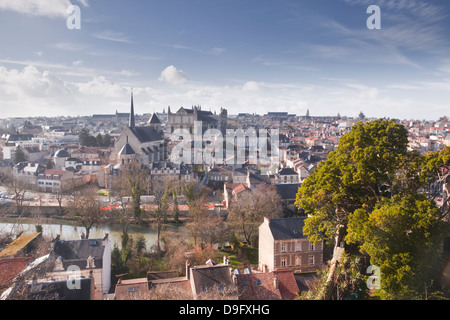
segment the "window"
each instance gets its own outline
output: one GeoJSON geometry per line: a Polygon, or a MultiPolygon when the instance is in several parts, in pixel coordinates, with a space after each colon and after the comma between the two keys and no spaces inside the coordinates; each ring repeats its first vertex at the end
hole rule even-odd
{"type": "Polygon", "coordinates": [[[314,265],[314,255],[309,255],[309,263],[310,265],[314,265]]]}
{"type": "Polygon", "coordinates": [[[129,290],[129,292],[135,292],[135,287],[130,287],[129,290]]]}
{"type": "Polygon", "coordinates": [[[218,290],[221,291],[225,290],[224,289],[224,286],[221,284],[218,285],[218,290]]]}
{"type": "Polygon", "coordinates": [[[315,246],[314,243],[310,242],[309,245],[310,248],[309,249],[310,251],[314,251],[315,250],[315,246]]]}
{"type": "Polygon", "coordinates": [[[295,260],[295,264],[296,266],[300,266],[301,264],[301,257],[300,256],[296,256],[295,260]]]}
{"type": "Polygon", "coordinates": [[[281,261],[281,265],[282,267],[286,267],[287,265],[287,258],[282,258],[281,261]]]}
{"type": "Polygon", "coordinates": [[[262,283],[260,279],[256,279],[256,284],[257,286],[261,286],[262,283]]]}
{"type": "Polygon", "coordinates": [[[206,286],[202,285],[201,290],[202,288],[202,292],[206,292],[207,289],[206,286]]]}
{"type": "Polygon", "coordinates": [[[295,251],[301,251],[301,241],[296,241],[295,244],[295,251]]]}
{"type": "Polygon", "coordinates": [[[286,252],[286,243],[282,243],[281,246],[281,252],[286,252]]]}

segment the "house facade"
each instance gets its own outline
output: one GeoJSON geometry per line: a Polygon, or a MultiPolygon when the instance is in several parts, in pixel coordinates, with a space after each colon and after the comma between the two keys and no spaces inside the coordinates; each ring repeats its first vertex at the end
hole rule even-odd
{"type": "Polygon", "coordinates": [[[94,293],[92,299],[97,300],[102,300],[109,291],[111,283],[111,243],[107,235],[102,239],[90,239],[70,240],[66,241],[57,239],[54,243],[52,251],[48,259],[52,262],[53,269],[48,272],[46,276],[46,280],[63,281],[68,281],[75,286],[77,279],[90,278],[94,280],[94,293]]]}
{"type": "Polygon", "coordinates": [[[65,191],[73,186],[73,182],[74,176],[72,172],[63,170],[56,170],[52,169],[50,170],[46,170],[38,175],[37,180],[38,190],[42,192],[50,192],[55,193],[65,191]]]}
{"type": "Polygon", "coordinates": [[[315,244],[309,241],[302,231],[304,224],[305,217],[298,218],[287,218],[273,219],[265,218],[263,223],[259,226],[259,267],[262,271],[287,270],[292,270],[296,273],[310,273],[323,268],[323,242],[315,244]]]}

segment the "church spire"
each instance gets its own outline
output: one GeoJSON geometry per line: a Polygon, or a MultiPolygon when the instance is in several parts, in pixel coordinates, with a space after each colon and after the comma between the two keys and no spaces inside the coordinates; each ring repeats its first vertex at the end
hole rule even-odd
{"type": "Polygon", "coordinates": [[[134,128],[135,126],[135,118],[134,111],[133,94],[133,89],[131,89],[131,107],[129,121],[129,126],[130,128],[134,128]]]}

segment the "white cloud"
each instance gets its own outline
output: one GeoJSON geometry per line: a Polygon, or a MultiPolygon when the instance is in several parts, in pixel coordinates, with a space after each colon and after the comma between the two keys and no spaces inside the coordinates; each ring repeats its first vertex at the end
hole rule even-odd
{"type": "Polygon", "coordinates": [[[76,43],[66,42],[60,42],[53,45],[51,46],[53,47],[60,50],[66,51],[70,51],[74,52],[77,51],[81,51],[86,49],[89,47],[85,44],[76,43]]]}
{"type": "Polygon", "coordinates": [[[85,7],[89,7],[89,5],[88,0],[78,0],[78,2],[79,2],[85,7]]]}
{"type": "Polygon", "coordinates": [[[67,9],[72,3],[68,0],[0,0],[0,9],[18,12],[24,14],[36,16],[59,17],[67,17],[67,9]]]}
{"type": "Polygon", "coordinates": [[[81,60],[76,60],[78,61],[74,61],[72,62],[72,66],[77,68],[82,66],[83,65],[83,61],[81,60]]]}
{"type": "Polygon", "coordinates": [[[259,91],[260,89],[260,84],[254,81],[247,81],[243,86],[243,91],[259,91]]]}
{"type": "Polygon", "coordinates": [[[178,70],[175,66],[171,65],[170,65],[163,70],[160,75],[159,80],[168,83],[177,85],[186,83],[188,79],[186,75],[183,70],[178,70]]]}
{"type": "MultiPolygon", "coordinates": [[[[136,112],[140,114],[161,111],[169,106],[174,111],[183,106],[201,105],[204,110],[218,111],[221,107],[227,109],[230,115],[244,112],[264,114],[270,111],[282,111],[302,115],[309,109],[312,115],[340,115],[355,116],[362,110],[367,116],[396,118],[437,119],[445,113],[450,97],[450,81],[443,79],[421,83],[398,83],[377,87],[349,79],[330,79],[331,84],[314,85],[302,83],[292,83],[241,81],[232,85],[214,85],[188,81],[185,74],[173,66],[169,66],[161,74],[161,80],[173,83],[184,82],[183,86],[166,86],[155,80],[153,84],[149,84],[147,79],[146,84],[133,83],[136,112]],[[410,90],[404,85],[417,85],[417,90],[410,90]],[[399,90],[399,86],[403,86],[403,90],[399,90]]],[[[91,115],[97,113],[129,112],[129,97],[131,84],[122,76],[118,82],[113,81],[115,75],[111,72],[105,73],[100,71],[75,81],[63,80],[63,75],[49,71],[46,66],[19,65],[17,69],[0,66],[0,102],[2,117],[21,116],[91,115]]],[[[68,67],[63,70],[70,72],[84,71],[83,67],[68,67]]],[[[129,72],[125,70],[121,74],[125,75],[129,72]]]]}
{"type": "Polygon", "coordinates": [[[97,38],[98,39],[116,42],[131,43],[132,43],[132,40],[129,39],[129,37],[122,33],[118,32],[111,31],[107,30],[107,31],[100,32],[93,35],[93,37],[97,38]]]}

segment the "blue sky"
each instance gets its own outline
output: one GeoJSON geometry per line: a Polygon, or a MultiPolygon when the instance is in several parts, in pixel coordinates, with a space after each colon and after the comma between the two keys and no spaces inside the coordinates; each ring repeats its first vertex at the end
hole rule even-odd
{"type": "Polygon", "coordinates": [[[450,2],[445,0],[426,1],[412,0],[277,0],[168,0],[164,1],[112,0],[0,0],[0,117],[17,116],[90,115],[96,113],[128,112],[130,89],[134,90],[136,112],[140,114],[196,105],[211,111],[227,108],[230,114],[245,112],[263,114],[269,111],[285,111],[302,115],[309,109],[311,115],[340,115],[355,116],[362,110],[369,117],[435,120],[444,115],[450,115],[450,2]],[[79,6],[81,14],[81,30],[69,30],[66,25],[67,9],[71,4],[79,6]],[[372,15],[365,12],[370,5],[378,5],[381,10],[381,30],[369,30],[365,22],[372,15]]]}

